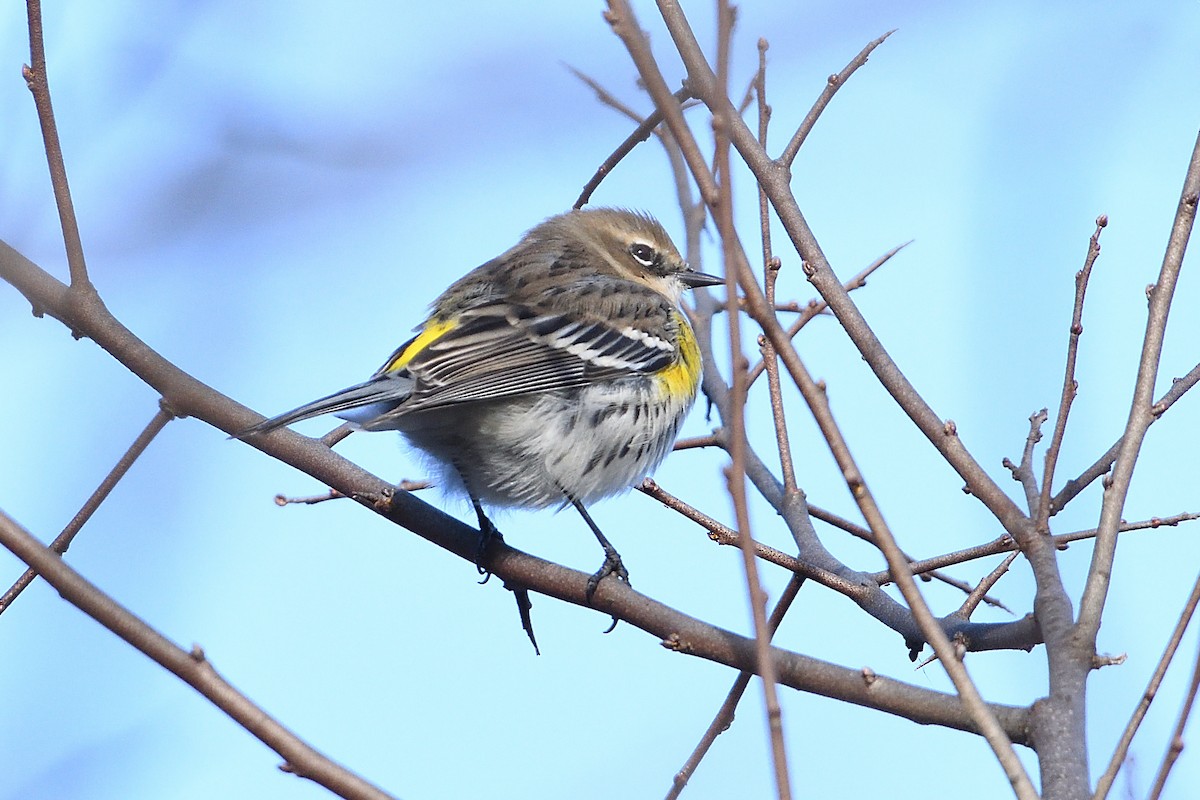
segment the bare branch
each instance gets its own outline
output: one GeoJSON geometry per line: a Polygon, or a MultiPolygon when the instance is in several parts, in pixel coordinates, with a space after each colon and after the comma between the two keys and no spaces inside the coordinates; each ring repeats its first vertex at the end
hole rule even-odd
{"type": "MultiPolygon", "coordinates": [[[[654,130],[663,121],[663,113],[656,108],[650,115],[646,117],[624,141],[600,166],[585,186],[573,206],[574,209],[580,209],[589,202],[591,195],[613,168],[640,143],[646,141],[654,130]]],[[[680,105],[690,98],[689,92],[685,86],[673,94],[680,105]]]]}
{"type": "Polygon", "coordinates": [[[1169,665],[1173,659],[1180,643],[1200,600],[1200,576],[1198,576],[1155,670],[1116,747],[1106,770],[1099,778],[1093,800],[1105,800],[1120,769],[1125,761],[1131,742],[1156,695],[1169,665]]]}
{"type": "Polygon", "coordinates": [[[71,287],[80,292],[93,292],[89,279],[80,234],[72,200],[50,95],[46,61],[40,0],[27,0],[27,9],[31,63],[23,68],[23,74],[34,100],[41,129],[51,180],[59,215],[70,273],[71,287]]]}
{"type": "Polygon", "coordinates": [[[797,154],[816,122],[835,94],[846,82],[855,71],[866,63],[871,53],[891,35],[896,32],[895,28],[867,44],[860,52],[841,72],[829,76],[825,88],[806,116],[779,158],[779,162],[789,170],[797,154]]]}
{"type": "Polygon", "coordinates": [[[701,197],[707,206],[714,207],[719,200],[719,192],[703,155],[683,116],[678,104],[667,99],[674,97],[662,76],[645,35],[625,0],[610,0],[605,18],[627,49],[657,109],[661,111],[699,188],[701,197]]]}
{"type": "Polygon", "coordinates": [[[217,673],[198,645],[189,652],[178,647],[65,564],[58,554],[45,547],[0,510],[0,543],[33,569],[58,591],[61,596],[192,687],[283,758],[286,771],[311,780],[344,798],[383,800],[391,796],[328,758],[303,741],[242,694],[217,673]]]}
{"type": "MultiPolygon", "coordinates": [[[[991,542],[912,563],[909,568],[916,574],[922,574],[931,570],[942,568],[1017,549],[1016,543],[1006,534],[991,542]]],[[[1121,523],[1120,532],[1157,528],[1167,526],[1176,526],[1183,522],[1200,519],[1200,513],[1187,512],[1163,518],[1157,517],[1133,523],[1121,523]]],[[[1096,537],[1097,529],[1090,529],[1049,536],[1050,543],[1057,549],[1064,549],[1068,543],[1096,537]]],[[[873,580],[880,584],[891,582],[890,571],[885,571],[869,574],[873,580]]]]}
{"type": "Polygon", "coordinates": [[[1150,792],[1147,796],[1148,800],[1158,800],[1171,770],[1183,749],[1184,745],[1183,735],[1191,711],[1194,705],[1200,685],[1200,652],[1199,650],[1194,664],[1188,691],[1182,705],[1179,716],[1165,755],[1150,792]]]}
{"type": "MultiPolygon", "coordinates": [[[[1118,439],[1105,453],[1076,478],[1069,480],[1055,496],[1051,503],[1052,514],[1059,511],[1096,479],[1108,473],[1116,459],[1120,449],[1122,440],[1118,439]]],[[[1167,410],[1189,390],[1200,382],[1200,364],[1196,364],[1183,378],[1173,379],[1171,388],[1151,407],[1154,414],[1153,422],[1159,420],[1167,410]]]]}
{"type": "Polygon", "coordinates": [[[1147,430],[1157,416],[1153,407],[1153,395],[1169,311],[1196,215],[1200,186],[1200,136],[1198,136],[1191,157],[1159,276],[1151,290],[1147,326],[1128,420],[1113,470],[1112,481],[1105,491],[1092,561],[1080,604],[1077,628],[1078,638],[1093,650],[1110,582],[1121,512],[1128,492],[1138,454],[1147,430]]]}
{"type": "MultiPolygon", "coordinates": [[[[742,350],[741,333],[741,318],[737,308],[738,275],[727,267],[738,258],[733,216],[733,191],[728,130],[721,120],[715,119],[714,175],[719,176],[719,201],[713,215],[721,240],[726,268],[726,284],[732,389],[728,425],[730,463],[726,470],[727,483],[742,544],[741,548],[754,629],[756,657],[762,682],[778,800],[791,800],[791,787],[777,687],[778,677],[770,656],[770,641],[772,633],[767,624],[766,595],[760,582],[752,535],[746,489],[746,454],[748,447],[745,425],[745,408],[749,387],[747,372],[748,362],[742,350]]],[[[718,0],[717,78],[727,95],[729,82],[729,67],[735,12],[726,0],[718,0]]]]}
{"type": "Polygon", "coordinates": [[[1079,340],[1083,331],[1082,316],[1088,281],[1100,251],[1099,236],[1109,221],[1105,215],[1100,215],[1096,221],[1096,228],[1089,240],[1089,245],[1083,268],[1076,275],[1076,291],[1071,323],[1062,393],[1050,444],[1046,450],[1040,495],[1036,509],[1030,509],[1036,516],[1035,530],[1039,533],[1045,534],[1049,533],[1048,522],[1051,512],[1050,505],[1052,484],[1071,406],[1077,393],[1077,383],[1074,376],[1079,340]]]}
{"type": "Polygon", "coordinates": [[[990,573],[980,583],[968,596],[960,608],[954,613],[965,619],[969,619],[971,615],[990,590],[1008,570],[1020,552],[1013,552],[1007,557],[990,573]]]}
{"type": "Polygon", "coordinates": [[[711,447],[724,447],[724,442],[723,438],[716,435],[707,435],[680,439],[675,442],[673,449],[677,451],[692,449],[697,449],[711,447]]]}
{"type": "MultiPolygon", "coordinates": [[[[842,530],[864,541],[874,544],[874,536],[869,530],[820,507],[809,504],[808,511],[813,517],[842,530]]],[[[944,574],[935,569],[919,570],[912,567],[918,562],[906,552],[905,557],[909,562],[915,576],[928,580],[937,580],[960,590],[969,595],[973,588],[966,582],[944,574]]],[[[1008,612],[1013,613],[1004,603],[985,594],[983,602],[1008,612]]],[[[875,573],[874,579],[881,575],[889,577],[883,580],[874,580],[877,586],[891,583],[890,572],[875,573]]]]}
{"type": "MultiPolygon", "coordinates": [[[[796,492],[797,484],[782,396],[778,362],[773,347],[765,337],[760,337],[760,350],[763,364],[768,376],[769,396],[785,493],[796,492]]],[[[759,187],[758,192],[761,240],[766,301],[771,307],[775,308],[775,291],[781,263],[773,254],[771,240],[769,206],[766,196],[759,187]]],[[[758,134],[760,145],[766,148],[770,115],[770,108],[766,101],[766,52],[769,46],[764,38],[758,41],[759,67],[752,85],[757,101],[758,111],[758,134]]],[[[746,392],[753,381],[753,376],[748,373],[746,377],[746,392]]]]}
{"type": "MultiPolygon", "coordinates": [[[[748,686],[753,674],[745,671],[739,673],[720,708],[699,742],[683,766],[674,777],[671,789],[666,796],[667,800],[678,798],[688,781],[719,735],[729,728],[733,721],[735,710],[748,686]]],[[[783,591],[768,620],[768,629],[774,635],[803,584],[804,579],[794,575],[783,591]]]]}
{"type": "MultiPolygon", "coordinates": [[[[847,292],[853,291],[866,285],[867,278],[887,262],[902,249],[912,242],[911,240],[890,249],[844,284],[847,292]]],[[[828,307],[826,302],[822,299],[813,299],[808,302],[800,312],[801,316],[792,322],[787,329],[788,340],[794,338],[810,321],[824,312],[828,307]]],[[[751,386],[762,373],[765,367],[765,362],[761,361],[750,369],[749,374],[751,386]]],[[[776,310],[794,310],[788,308],[776,310]]]]}
{"type": "Polygon", "coordinates": [[[1041,427],[1048,418],[1048,410],[1044,408],[1029,417],[1030,426],[1019,467],[1013,464],[1009,459],[1005,458],[1002,463],[1012,474],[1014,479],[1021,484],[1025,494],[1028,509],[1031,514],[1035,514],[1038,507],[1039,489],[1037,480],[1033,470],[1033,455],[1036,444],[1042,439],[1041,427]]]}
{"type": "MultiPolygon", "coordinates": [[[[807,578],[852,598],[861,598],[865,588],[832,572],[813,565],[774,548],[755,541],[753,546],[756,557],[790,571],[799,576],[807,578]]],[[[738,532],[707,515],[664,489],[652,479],[648,478],[635,488],[705,528],[709,533],[709,538],[719,545],[741,547],[744,540],[738,532]]]]}

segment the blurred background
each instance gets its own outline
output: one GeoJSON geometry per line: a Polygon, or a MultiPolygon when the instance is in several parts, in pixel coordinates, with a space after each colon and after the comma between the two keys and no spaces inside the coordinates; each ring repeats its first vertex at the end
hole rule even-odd
{"type": "MultiPolygon", "coordinates": [[[[49,3],[45,21],[51,88],[92,277],[112,312],[155,349],[215,388],[269,415],[365,378],[404,339],[445,284],[513,244],[524,230],[567,206],[632,125],[596,99],[565,67],[587,72],[643,113],[651,108],[598,3],[212,3],[49,3]]],[[[746,2],[739,7],[734,93],[743,91],[757,66],[756,39],[768,38],[772,140],[781,147],[831,75],[881,32],[898,29],[832,102],[796,162],[794,190],[838,274],[848,277],[896,244],[916,240],[853,296],[903,370],[996,478],[1018,498],[1000,459],[1019,458],[1032,412],[1058,403],[1074,282],[1098,213],[1111,218],[1087,299],[1075,405],[1056,484],[1080,472],[1115,440],[1125,424],[1145,320],[1145,288],[1156,276],[1200,118],[1200,3],[746,2]]],[[[629,624],[604,637],[607,617],[535,596],[536,658],[499,580],[478,587],[474,567],[348,502],[277,508],[272,496],[318,494],[323,487],[194,419],[171,422],[87,526],[67,557],[74,567],[185,649],[198,642],[227,679],[316,747],[399,797],[661,797],[735,677],[726,668],[671,653],[629,624]]],[[[278,758],[196,694],[37,582],[0,619],[0,798],[320,798],[325,790],[277,771],[278,758]]],[[[74,341],[57,321],[35,319],[16,290],[0,285],[0,507],[47,542],[62,528],[157,409],[157,395],[89,341],[74,341]]],[[[993,539],[1001,532],[883,392],[831,318],[813,322],[797,341],[812,372],[827,381],[834,410],[902,547],[923,557],[993,539]]],[[[926,797],[968,784],[975,799],[1012,794],[983,740],[784,689],[783,712],[794,785],[800,797],[926,797]]],[[[1102,772],[1195,578],[1200,552],[1195,526],[1124,535],[1099,645],[1130,659],[1091,678],[1092,772],[1102,772]]],[[[750,630],[740,555],[636,492],[593,510],[645,594],[740,633],[750,630]]],[[[0,238],[62,278],[67,270],[36,117],[19,69],[30,59],[22,7],[0,9],[0,238]]],[[[807,585],[777,637],[783,647],[944,691],[950,685],[937,665],[914,671],[901,640],[838,595],[807,585]]],[[[1125,514],[1131,520],[1197,510],[1198,398],[1188,396],[1150,430],[1125,514]]],[[[692,781],[687,798],[773,797],[758,684],[692,781]]],[[[604,182],[592,202],[651,210],[679,240],[683,226],[662,149],[643,145],[604,182]]],[[[512,545],[589,572],[600,562],[595,542],[575,514],[513,512],[496,517],[512,545]]],[[[1192,630],[1137,740],[1116,792],[1143,796],[1161,759],[1198,642],[1192,630]]],[[[851,499],[799,398],[789,396],[799,479],[811,502],[859,519],[851,499]]],[[[973,654],[966,663],[990,700],[1026,704],[1045,693],[1044,651],[973,654]]],[[[665,487],[729,522],[719,453],[675,453],[657,475],[665,487]]],[[[1196,270],[1185,268],[1168,333],[1158,395],[1200,359],[1196,270]]],[[[338,449],[388,480],[423,477],[422,462],[390,435],[358,435],[338,449]]],[[[993,592],[1020,615],[1031,607],[1033,585],[1021,560],[993,592]]],[[[1100,490],[1094,486],[1055,520],[1055,533],[1095,526],[1100,490]]],[[[670,82],[683,78],[651,3],[637,5],[670,82]]],[[[812,294],[781,235],[780,298],[806,301],[812,294]]],[[[879,569],[880,555],[825,528],[827,544],[856,568],[879,569]]],[[[1195,796],[1200,760],[1186,752],[1168,784],[1167,797],[1195,796]]],[[[1061,553],[1068,586],[1077,598],[1091,553],[1086,542],[1061,553]]],[[[755,536],[786,551],[791,539],[769,509],[754,508],[755,536]]],[[[748,243],[758,228],[752,181],[741,181],[738,220],[748,243]]],[[[750,430],[764,457],[771,454],[770,415],[756,392],[750,430]]],[[[714,43],[712,5],[685,3],[701,43],[714,43]]],[[[925,584],[937,613],[953,611],[962,596],[925,584]]],[[[429,491],[426,499],[472,522],[468,506],[429,491]]],[[[974,582],[996,565],[991,559],[951,571],[974,582]]],[[[0,552],[5,588],[23,566],[0,552]]],[[[708,432],[701,402],[684,435],[708,432]]],[[[787,576],[763,567],[773,599],[787,576]]],[[[319,435],[333,424],[319,419],[297,429],[319,435]]]]}

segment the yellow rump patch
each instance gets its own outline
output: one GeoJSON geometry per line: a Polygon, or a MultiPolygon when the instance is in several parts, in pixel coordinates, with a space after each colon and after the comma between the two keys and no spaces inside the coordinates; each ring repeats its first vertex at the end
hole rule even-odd
{"type": "Polygon", "coordinates": [[[430,345],[458,326],[454,320],[441,320],[433,319],[428,321],[420,333],[404,346],[400,348],[394,356],[381,371],[385,373],[397,371],[404,368],[420,353],[430,345]]]}

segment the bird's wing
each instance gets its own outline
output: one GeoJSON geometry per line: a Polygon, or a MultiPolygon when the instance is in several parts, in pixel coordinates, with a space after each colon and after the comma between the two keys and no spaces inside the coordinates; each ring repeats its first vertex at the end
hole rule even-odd
{"type": "MultiPolygon", "coordinates": [[[[378,372],[375,379],[404,375],[413,381],[411,393],[397,410],[401,413],[436,408],[455,403],[485,400],[587,385],[594,382],[651,374],[667,367],[676,359],[674,342],[633,325],[616,326],[594,315],[541,310],[510,304],[490,304],[463,311],[453,322],[431,320],[414,339],[398,350],[378,372]]],[[[656,327],[674,324],[671,306],[665,301],[654,312],[662,315],[656,327]]]]}

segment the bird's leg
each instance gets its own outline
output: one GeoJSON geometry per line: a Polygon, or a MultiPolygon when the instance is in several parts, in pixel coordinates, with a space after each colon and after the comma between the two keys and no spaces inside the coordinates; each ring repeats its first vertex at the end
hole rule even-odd
{"type": "Polygon", "coordinates": [[[472,492],[470,498],[477,516],[480,531],[481,535],[475,557],[475,564],[480,575],[485,576],[480,583],[486,583],[492,574],[484,565],[487,551],[493,542],[503,542],[503,536],[483,510],[482,504],[472,492]]]}
{"type": "Polygon", "coordinates": [[[589,605],[601,580],[610,575],[614,575],[620,580],[629,585],[629,574],[623,564],[619,554],[607,539],[585,509],[582,503],[574,498],[569,498],[571,503],[581,515],[597,539],[604,550],[605,559],[600,569],[588,579],[585,595],[589,605]]]}

